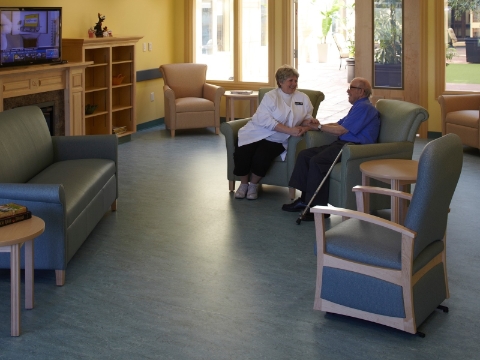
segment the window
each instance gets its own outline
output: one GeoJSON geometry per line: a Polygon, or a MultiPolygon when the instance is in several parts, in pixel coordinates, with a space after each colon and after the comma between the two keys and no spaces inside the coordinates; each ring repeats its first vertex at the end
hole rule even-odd
{"type": "Polygon", "coordinates": [[[445,0],[444,14],[445,18],[445,60],[446,64],[445,73],[445,91],[480,91],[480,44],[479,40],[480,32],[480,8],[476,6],[479,2],[455,1],[451,1],[445,0]]]}
{"type": "Polygon", "coordinates": [[[213,81],[239,83],[260,83],[273,84],[273,74],[271,40],[273,21],[272,13],[274,1],[270,0],[193,0],[188,3],[192,8],[192,33],[193,44],[186,44],[193,49],[191,62],[208,64],[207,79],[213,81]]]}
{"type": "Polygon", "coordinates": [[[196,41],[195,52],[195,62],[200,63],[204,63],[208,65],[207,78],[217,80],[233,80],[234,69],[233,64],[234,61],[233,56],[233,36],[234,32],[233,23],[233,0],[196,0],[196,20],[195,37],[196,41]]]}
{"type": "Polygon", "coordinates": [[[268,30],[267,26],[268,22],[268,7],[267,0],[241,0],[241,30],[241,67],[242,71],[240,72],[241,76],[240,81],[253,82],[268,82],[268,30]]]}
{"type": "Polygon", "coordinates": [[[402,67],[403,59],[403,0],[374,0],[373,27],[373,62],[373,88],[394,88],[403,89],[403,71],[402,67]]]}

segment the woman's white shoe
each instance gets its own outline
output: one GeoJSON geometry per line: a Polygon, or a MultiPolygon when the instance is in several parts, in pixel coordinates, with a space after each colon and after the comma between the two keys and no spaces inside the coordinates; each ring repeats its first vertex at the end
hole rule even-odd
{"type": "Polygon", "coordinates": [[[258,184],[255,184],[251,183],[248,185],[248,189],[246,197],[250,200],[254,200],[258,198],[258,191],[257,193],[258,184]]]}
{"type": "Polygon", "coordinates": [[[240,185],[236,191],[235,194],[235,198],[240,199],[242,199],[246,197],[249,186],[248,184],[240,184],[240,185]]]}

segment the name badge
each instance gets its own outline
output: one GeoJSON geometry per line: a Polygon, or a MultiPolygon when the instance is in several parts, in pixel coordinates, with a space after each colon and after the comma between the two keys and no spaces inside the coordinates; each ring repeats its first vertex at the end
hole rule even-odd
{"type": "Polygon", "coordinates": [[[303,105],[303,102],[295,102],[295,105],[303,105]]]}

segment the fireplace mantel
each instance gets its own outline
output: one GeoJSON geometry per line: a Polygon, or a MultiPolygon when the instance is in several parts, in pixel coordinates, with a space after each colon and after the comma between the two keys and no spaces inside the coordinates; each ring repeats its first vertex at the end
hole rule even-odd
{"type": "Polygon", "coordinates": [[[0,111],[3,111],[3,100],[7,98],[28,95],[57,90],[64,90],[65,126],[65,135],[85,135],[84,93],[85,89],[85,67],[92,62],[72,62],[72,63],[49,65],[40,65],[16,67],[4,69],[0,69],[0,111]]]}

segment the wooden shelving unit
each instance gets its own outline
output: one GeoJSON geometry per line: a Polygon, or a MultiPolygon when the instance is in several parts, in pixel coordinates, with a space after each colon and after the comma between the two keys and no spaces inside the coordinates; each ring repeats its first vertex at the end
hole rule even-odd
{"type": "Polygon", "coordinates": [[[98,105],[93,114],[85,115],[85,134],[89,135],[98,134],[112,134],[114,128],[125,126],[127,131],[121,134],[116,134],[120,137],[132,134],[136,131],[135,104],[136,83],[135,60],[135,45],[142,36],[89,38],[79,39],[62,39],[63,58],[71,62],[93,62],[85,68],[85,81],[84,104],[98,105]],[[113,85],[112,78],[120,74],[124,76],[122,84],[113,85]]]}

